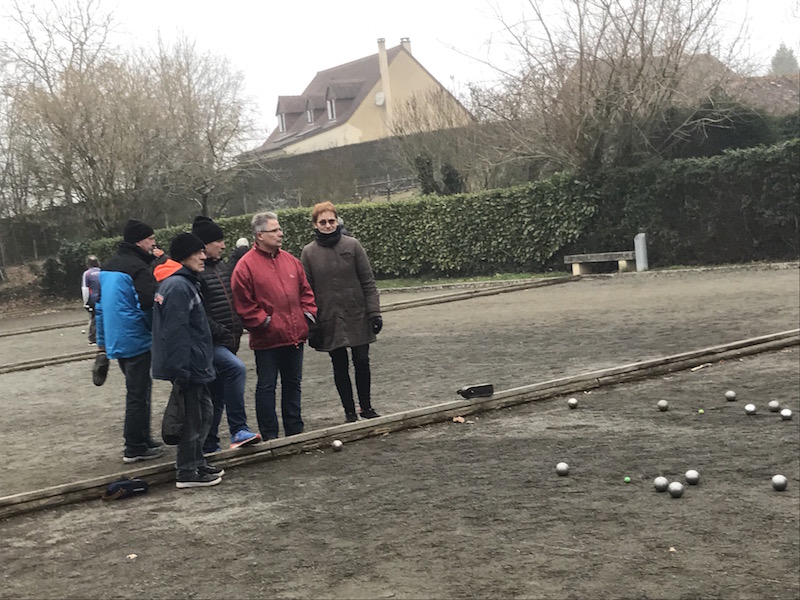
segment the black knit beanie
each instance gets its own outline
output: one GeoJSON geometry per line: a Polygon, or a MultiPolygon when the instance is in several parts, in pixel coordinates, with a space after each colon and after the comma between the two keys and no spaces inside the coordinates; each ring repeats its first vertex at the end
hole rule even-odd
{"type": "Polygon", "coordinates": [[[154,231],[152,227],[140,220],[135,219],[131,219],[125,224],[123,236],[124,241],[129,243],[134,244],[154,234],[154,231]]]}
{"type": "Polygon", "coordinates": [[[191,233],[185,232],[178,234],[172,241],[170,247],[170,258],[175,261],[180,262],[188,258],[195,253],[205,249],[205,243],[197,236],[191,233]]]}
{"type": "Polygon", "coordinates": [[[206,244],[224,239],[224,234],[221,228],[210,218],[203,216],[196,216],[192,226],[192,233],[201,239],[206,244]]]}

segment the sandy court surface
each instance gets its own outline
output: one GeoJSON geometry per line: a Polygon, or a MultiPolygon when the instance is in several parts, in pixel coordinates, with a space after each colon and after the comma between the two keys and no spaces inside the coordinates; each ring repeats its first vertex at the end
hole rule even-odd
{"type": "Polygon", "coordinates": [[[579,395],[579,409],[569,410],[563,397],[469,417],[465,424],[442,423],[351,443],[338,453],[325,449],[230,470],[222,485],[206,490],[182,492],[160,485],[144,498],[105,504],[99,500],[12,518],[0,523],[3,598],[176,598],[274,597],[279,598],[798,598],[800,557],[800,417],[787,422],[765,409],[771,398],[798,412],[798,347],[579,395]],[[651,480],[658,475],[681,481],[687,469],[697,469],[702,479],[678,500],[654,491],[651,480]],[[788,491],[773,492],[769,479],[778,472],[789,478],[788,491]],[[561,460],[570,463],[570,476],[560,478],[553,467],[561,460]],[[744,401],[755,401],[761,411],[755,417],[743,414],[744,401]],[[727,402],[722,393],[730,387],[739,391],[737,402],[727,402]],[[667,413],[655,409],[660,398],[671,402],[667,413]]]}
{"type": "MultiPolygon", "coordinates": [[[[456,399],[455,390],[466,384],[491,382],[500,390],[776,332],[800,327],[800,270],[794,269],[656,273],[581,280],[577,282],[386,313],[384,330],[370,350],[373,367],[373,403],[382,415],[456,399]]],[[[0,423],[0,441],[7,457],[0,479],[0,496],[121,471],[124,379],[113,363],[106,384],[98,389],[90,381],[90,360],[1,375],[2,401],[9,417],[0,423]],[[50,441],[31,451],[31,439],[50,441]]],[[[341,423],[344,417],[333,383],[329,357],[306,348],[303,385],[303,408],[307,431],[341,423]]],[[[88,348],[78,328],[0,338],[0,355],[21,360],[60,353],[70,338],[76,351],[88,348]]],[[[253,353],[245,347],[239,354],[248,366],[247,400],[251,426],[255,426],[253,353]]],[[[155,381],[153,391],[153,421],[157,432],[170,384],[155,381]]],[[[175,459],[171,448],[166,458],[175,459]]]]}
{"type": "MultiPolygon", "coordinates": [[[[403,597],[651,597],[798,598],[800,486],[800,359],[794,348],[580,395],[581,408],[569,412],[562,398],[470,417],[473,423],[435,425],[348,444],[342,454],[318,451],[230,470],[221,487],[180,493],[171,486],[157,487],[145,498],[108,505],[95,501],[0,521],[1,597],[403,597]],[[658,473],[678,479],[689,467],[701,471],[702,483],[677,501],[653,492],[651,482],[658,473]],[[765,408],[775,398],[798,415],[785,423],[765,408]],[[779,495],[768,484],[775,471],[788,476],[790,489],[779,495]],[[557,478],[553,466],[562,459],[573,465],[570,477],[557,478]],[[747,399],[761,407],[756,417],[746,417],[741,408],[747,399]],[[729,388],[738,390],[741,400],[728,404],[721,395],[729,388]],[[192,573],[214,573],[213,577],[182,577],[190,560],[192,573]],[[653,408],[661,397],[672,405],[666,414],[653,408]]],[[[599,278],[464,301],[386,313],[385,328],[372,348],[374,404],[383,415],[455,399],[456,388],[486,380],[503,389],[800,327],[800,270],[792,268],[634,274],[599,278]]],[[[124,385],[115,365],[101,388],[91,385],[88,361],[0,375],[5,418],[0,425],[0,440],[7,451],[0,484],[0,496],[120,471],[124,385]]],[[[307,431],[343,421],[327,355],[306,352],[303,405],[307,431]]],[[[21,361],[62,346],[32,333],[14,352],[21,361]]],[[[154,387],[154,424],[158,425],[169,387],[158,381],[154,387]]],[[[254,375],[246,390],[251,417],[254,375]]],[[[240,353],[253,374],[252,352],[240,353]]],[[[77,331],[75,349],[87,347],[77,331]]]]}

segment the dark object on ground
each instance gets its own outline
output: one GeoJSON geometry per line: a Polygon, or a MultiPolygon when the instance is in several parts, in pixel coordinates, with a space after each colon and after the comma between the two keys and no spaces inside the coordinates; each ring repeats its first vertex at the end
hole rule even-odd
{"type": "Polygon", "coordinates": [[[458,390],[457,393],[466,399],[478,397],[488,397],[493,395],[494,388],[492,384],[477,384],[479,385],[465,386],[458,390]]]}
{"type": "Polygon", "coordinates": [[[124,477],[109,484],[101,499],[108,501],[128,498],[137,495],[142,495],[147,493],[149,487],[146,481],[138,478],[130,479],[124,477]]]}

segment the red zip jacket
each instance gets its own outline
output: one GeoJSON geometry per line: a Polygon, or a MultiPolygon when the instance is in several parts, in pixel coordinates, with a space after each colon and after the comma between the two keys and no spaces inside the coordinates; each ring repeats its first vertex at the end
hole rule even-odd
{"type": "Polygon", "coordinates": [[[287,252],[280,250],[272,256],[255,246],[252,251],[245,254],[236,265],[231,277],[231,284],[234,306],[244,325],[250,332],[250,349],[261,350],[303,343],[307,340],[308,327],[304,313],[309,312],[316,318],[317,310],[313,292],[308,282],[303,268],[299,260],[287,252]],[[268,315],[270,319],[266,325],[268,315]]]}

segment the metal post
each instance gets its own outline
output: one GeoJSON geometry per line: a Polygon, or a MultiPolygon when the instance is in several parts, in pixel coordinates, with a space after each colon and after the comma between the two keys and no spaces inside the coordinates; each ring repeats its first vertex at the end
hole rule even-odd
{"type": "Polygon", "coordinates": [[[648,270],[647,246],[646,241],[646,233],[638,233],[634,239],[634,244],[636,267],[637,271],[644,271],[648,270]]]}

